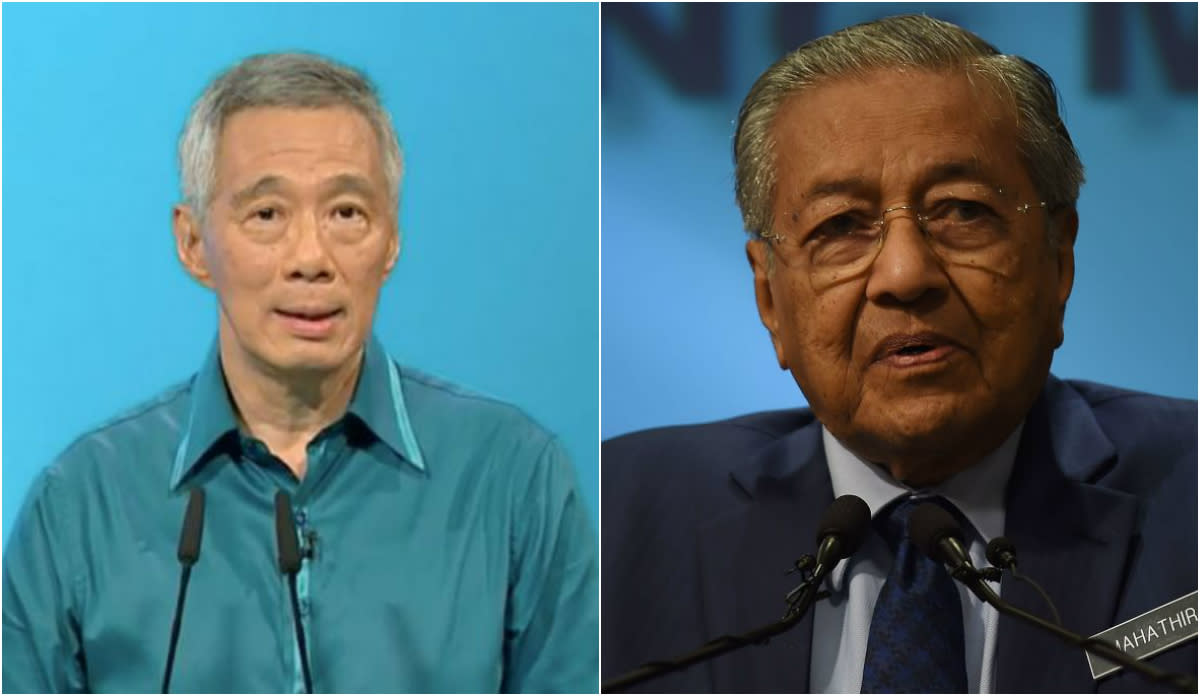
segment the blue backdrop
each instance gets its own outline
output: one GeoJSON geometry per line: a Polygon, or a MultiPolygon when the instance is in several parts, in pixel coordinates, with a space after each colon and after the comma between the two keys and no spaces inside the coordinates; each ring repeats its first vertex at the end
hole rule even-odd
{"type": "Polygon", "coordinates": [[[175,143],[190,104],[216,73],[253,52],[311,50],[364,69],[378,85],[406,150],[406,168],[401,215],[404,245],[399,263],[383,292],[375,329],[398,360],[520,406],[566,441],[594,518],[598,509],[598,8],[594,5],[87,5],[7,5],[3,8],[4,188],[4,352],[9,368],[4,388],[3,526],[5,539],[31,477],[82,432],[193,373],[216,334],[216,304],[210,293],[187,278],[174,256],[169,210],[179,197],[175,143]]]}
{"type": "Polygon", "coordinates": [[[757,76],[784,53],[809,39],[857,22],[908,12],[922,12],[961,24],[1007,52],[1027,56],[1049,71],[1061,91],[1065,119],[1085,165],[1088,179],[1081,192],[1076,285],[1066,313],[1066,342],[1056,355],[1052,370],[1061,377],[1088,379],[1194,399],[1197,385],[1197,5],[929,4],[641,5],[605,4],[602,9],[602,436],[609,437],[637,428],[721,418],[758,410],[799,406],[805,402],[789,373],[778,371],[769,341],[755,310],[751,275],[742,250],[746,238],[734,200],[731,143],[739,103],[757,76]]]}

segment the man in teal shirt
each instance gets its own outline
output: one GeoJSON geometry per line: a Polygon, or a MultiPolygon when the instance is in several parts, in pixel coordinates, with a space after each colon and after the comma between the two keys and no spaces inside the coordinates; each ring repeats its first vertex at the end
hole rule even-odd
{"type": "Polygon", "coordinates": [[[402,161],[394,130],[371,84],[358,72],[314,55],[278,54],[249,58],[215,80],[194,107],[179,144],[185,201],[173,212],[177,252],[188,274],[217,293],[219,309],[218,339],[195,377],[76,440],[34,483],[7,545],[3,574],[3,691],[158,691],[163,677],[180,568],[175,552],[190,492],[202,488],[207,500],[200,554],[191,574],[171,682],[177,692],[302,692],[306,685],[288,580],[278,565],[274,502],[278,491],[287,492],[304,559],[294,581],[314,692],[587,692],[597,690],[597,540],[560,441],[517,409],[397,365],[370,332],[380,289],[399,253],[397,218],[402,161]]]}

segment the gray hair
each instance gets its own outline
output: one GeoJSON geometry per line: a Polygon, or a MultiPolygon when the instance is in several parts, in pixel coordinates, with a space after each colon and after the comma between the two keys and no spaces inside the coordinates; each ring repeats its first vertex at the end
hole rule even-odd
{"type": "Polygon", "coordinates": [[[400,145],[388,113],[382,106],[376,88],[363,73],[324,57],[306,53],[278,53],[251,56],[221,74],[211,82],[192,108],[179,141],[179,160],[184,200],[202,220],[206,215],[216,181],[216,157],[219,140],[226,120],[239,111],[259,107],[317,108],[343,106],[355,109],[369,122],[378,137],[385,178],[393,207],[399,204],[403,162],[400,145]]]}
{"type": "Polygon", "coordinates": [[[767,69],[756,81],[741,106],[734,143],[736,177],[735,192],[747,232],[757,237],[770,232],[773,224],[771,212],[776,182],[772,127],[779,108],[791,95],[824,81],[889,68],[914,68],[930,70],[962,69],[968,74],[986,75],[1016,108],[1018,147],[1036,189],[1051,211],[1075,206],[1084,177],[1082,163],[1058,112],[1056,87],[1046,71],[1024,58],[1003,54],[978,36],[952,24],[922,15],[902,15],[852,26],[802,45],[767,69]]]}

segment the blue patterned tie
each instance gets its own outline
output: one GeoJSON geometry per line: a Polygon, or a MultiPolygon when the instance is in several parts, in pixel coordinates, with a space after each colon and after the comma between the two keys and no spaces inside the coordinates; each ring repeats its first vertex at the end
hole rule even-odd
{"type": "Polygon", "coordinates": [[[937,502],[957,516],[958,512],[949,502],[939,498],[916,500],[906,497],[876,517],[876,528],[881,532],[894,554],[893,566],[878,597],[872,618],[863,673],[861,693],[965,693],[967,688],[962,610],[955,582],[943,566],[925,556],[907,537],[909,513],[922,502],[937,502]]]}

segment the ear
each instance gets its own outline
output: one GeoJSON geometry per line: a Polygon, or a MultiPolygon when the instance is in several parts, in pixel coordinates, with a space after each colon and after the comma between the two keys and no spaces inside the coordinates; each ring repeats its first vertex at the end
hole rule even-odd
{"type": "Polygon", "coordinates": [[[773,262],[767,242],[760,239],[750,239],[745,248],[747,259],[753,272],[756,302],[761,321],[769,333],[779,366],[783,370],[789,369],[781,341],[778,334],[779,323],[771,283],[773,262]]]}
{"type": "Polygon", "coordinates": [[[402,232],[397,221],[394,226],[394,233],[389,237],[387,253],[384,269],[384,278],[386,279],[390,274],[398,260],[398,258],[402,244],[402,232]]]}
{"type": "Polygon", "coordinates": [[[1054,251],[1056,259],[1058,273],[1057,278],[1056,296],[1058,311],[1058,330],[1056,347],[1061,346],[1064,340],[1064,326],[1066,305],[1072,291],[1075,272],[1074,247],[1078,229],[1078,213],[1074,207],[1059,214],[1059,219],[1052,222],[1057,228],[1057,245],[1054,251]]]}
{"type": "Polygon", "coordinates": [[[206,257],[199,221],[189,205],[176,205],[172,212],[172,225],[178,259],[191,277],[204,286],[212,288],[213,283],[206,257]]]}

